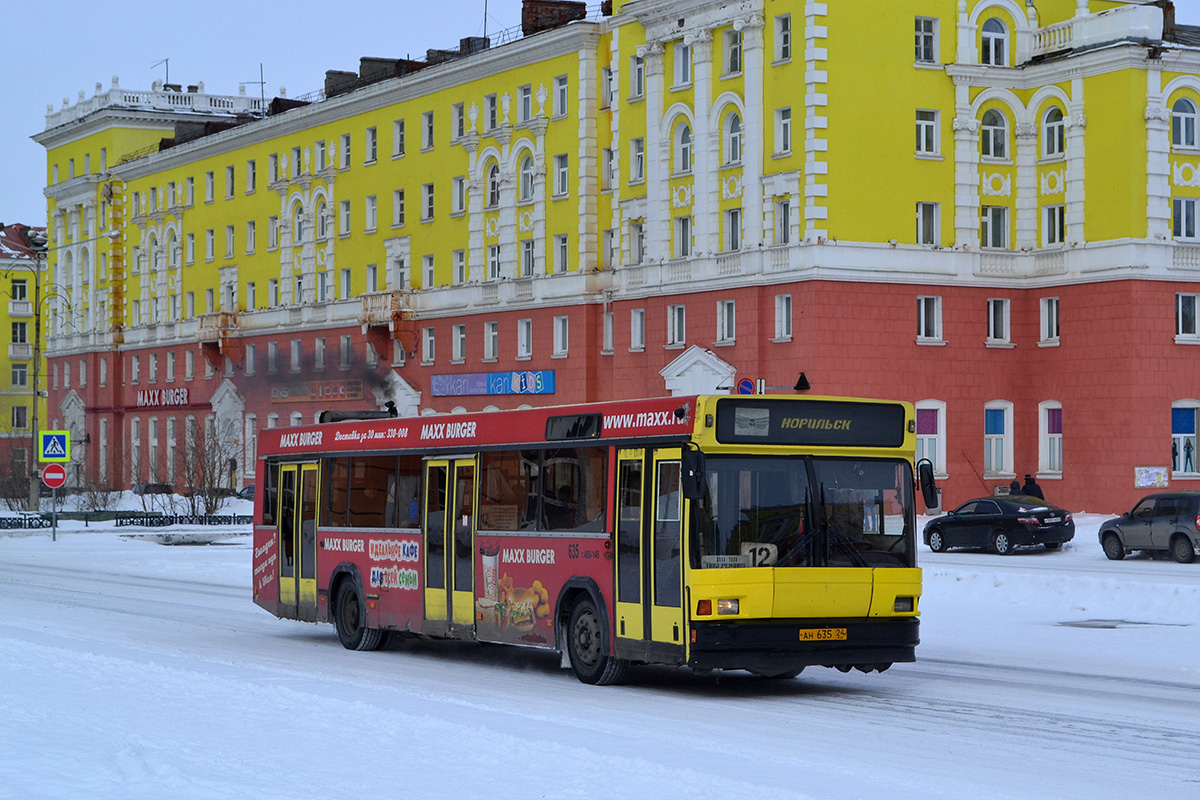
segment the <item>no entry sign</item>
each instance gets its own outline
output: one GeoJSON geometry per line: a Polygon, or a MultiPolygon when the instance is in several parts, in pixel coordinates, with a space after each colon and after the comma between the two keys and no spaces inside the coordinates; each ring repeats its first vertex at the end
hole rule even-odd
{"type": "Polygon", "coordinates": [[[50,463],[45,466],[42,473],[42,479],[46,486],[52,489],[56,489],[61,487],[65,484],[66,478],[66,471],[62,464],[50,463]]]}

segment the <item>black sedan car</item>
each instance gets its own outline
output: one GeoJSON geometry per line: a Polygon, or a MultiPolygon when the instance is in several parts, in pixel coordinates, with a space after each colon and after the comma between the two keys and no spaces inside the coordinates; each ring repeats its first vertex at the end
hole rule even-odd
{"type": "Polygon", "coordinates": [[[1048,550],[1056,550],[1074,537],[1074,523],[1069,512],[1037,498],[1023,495],[1002,496],[977,498],[966,502],[947,514],[932,519],[924,526],[924,541],[935,553],[953,547],[987,548],[998,554],[1007,555],[1013,553],[1016,547],[1041,544],[1048,550]]]}

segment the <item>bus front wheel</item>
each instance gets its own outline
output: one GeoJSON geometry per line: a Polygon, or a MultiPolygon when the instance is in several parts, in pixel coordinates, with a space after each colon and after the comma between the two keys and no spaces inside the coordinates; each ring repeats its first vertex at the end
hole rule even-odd
{"type": "Polygon", "coordinates": [[[627,674],[629,662],[607,654],[601,620],[591,599],[582,598],[576,603],[570,616],[567,646],[572,668],[581,682],[594,685],[609,685],[622,682],[627,674]]]}
{"type": "Polygon", "coordinates": [[[367,628],[365,622],[365,607],[354,580],[346,579],[339,584],[335,614],[335,624],[340,641],[345,648],[358,651],[376,650],[383,644],[384,630],[367,628]]]}

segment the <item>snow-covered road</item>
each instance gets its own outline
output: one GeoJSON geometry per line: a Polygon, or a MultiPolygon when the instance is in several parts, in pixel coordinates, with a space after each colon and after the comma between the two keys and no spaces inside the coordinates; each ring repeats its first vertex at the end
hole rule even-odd
{"type": "Polygon", "coordinates": [[[1007,557],[961,552],[920,555],[926,576],[919,661],[873,676],[811,668],[794,681],[768,681],[737,673],[696,676],[685,670],[642,668],[627,687],[583,686],[549,654],[459,643],[410,641],[397,650],[355,654],[341,648],[332,627],[276,620],[249,602],[249,538],[206,547],[165,547],[100,532],[0,540],[0,798],[286,798],[324,796],[558,798],[1068,798],[1200,798],[1200,566],[1145,559],[1107,562],[1095,542],[1096,519],[1083,518],[1076,541],[1059,554],[1033,553],[1007,557]]]}

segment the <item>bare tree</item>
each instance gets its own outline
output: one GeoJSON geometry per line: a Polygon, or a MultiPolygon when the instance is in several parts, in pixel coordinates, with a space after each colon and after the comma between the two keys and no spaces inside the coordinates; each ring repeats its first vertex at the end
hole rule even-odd
{"type": "Polygon", "coordinates": [[[184,432],[184,446],[179,454],[176,472],[178,487],[184,494],[189,513],[195,515],[210,515],[218,512],[233,493],[236,469],[236,461],[241,449],[237,428],[231,424],[219,424],[213,415],[206,418],[203,427],[197,425],[195,418],[190,416],[185,419],[184,432]]]}
{"type": "MultiPolygon", "coordinates": [[[[84,462],[82,480],[78,488],[78,494],[75,499],[75,504],[78,510],[95,513],[111,511],[115,508],[121,495],[121,490],[107,481],[101,481],[99,477],[100,471],[99,466],[94,463],[90,465],[84,462]]],[[[118,470],[118,474],[124,474],[124,469],[118,470]]]]}
{"type": "Polygon", "coordinates": [[[0,430],[0,499],[10,511],[31,511],[29,500],[30,486],[29,464],[31,441],[31,436],[29,431],[0,430]]]}

